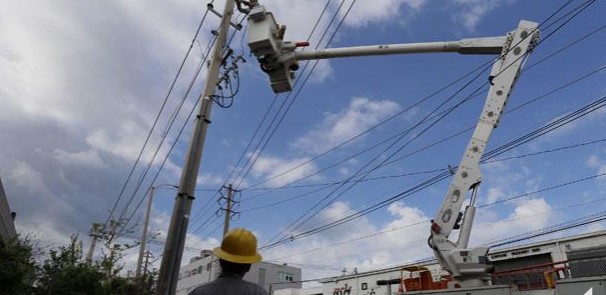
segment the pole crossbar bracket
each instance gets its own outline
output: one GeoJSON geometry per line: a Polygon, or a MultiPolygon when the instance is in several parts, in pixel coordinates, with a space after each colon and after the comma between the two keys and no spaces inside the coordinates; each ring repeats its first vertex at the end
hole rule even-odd
{"type": "MultiPolygon", "coordinates": [[[[223,14],[215,10],[213,4],[209,3],[207,6],[208,10],[220,18],[223,18],[223,14]]],[[[239,31],[241,30],[243,26],[241,24],[237,24],[231,21],[230,20],[230,25],[234,28],[239,31]]]]}

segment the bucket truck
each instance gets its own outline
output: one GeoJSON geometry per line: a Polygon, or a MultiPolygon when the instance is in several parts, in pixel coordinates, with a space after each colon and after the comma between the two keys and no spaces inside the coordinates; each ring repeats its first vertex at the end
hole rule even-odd
{"type": "Polygon", "coordinates": [[[454,280],[448,288],[470,288],[490,285],[489,276],[491,269],[487,256],[488,249],[484,247],[469,247],[469,241],[475,214],[475,203],[479,186],[482,180],[479,163],[491,134],[498,123],[525,59],[537,43],[539,34],[537,23],[523,20],[519,24],[517,29],[503,36],[442,42],[379,45],[323,49],[312,51],[296,51],[297,47],[308,46],[307,42],[291,42],[283,40],[285,27],[276,23],[274,16],[261,5],[252,7],[249,15],[248,32],[248,44],[252,53],[258,58],[262,70],[268,74],[272,90],[277,93],[286,92],[293,90],[294,73],[298,68],[298,61],[361,56],[418,53],[456,52],[462,54],[491,54],[499,56],[495,59],[489,78],[490,86],[487,98],[476,127],[458,166],[453,172],[453,177],[445,197],[435,219],[432,220],[428,242],[443,270],[447,271],[454,280]],[[457,241],[452,241],[449,237],[455,230],[459,230],[457,241]],[[466,200],[470,200],[464,211],[461,210],[466,200]]]}

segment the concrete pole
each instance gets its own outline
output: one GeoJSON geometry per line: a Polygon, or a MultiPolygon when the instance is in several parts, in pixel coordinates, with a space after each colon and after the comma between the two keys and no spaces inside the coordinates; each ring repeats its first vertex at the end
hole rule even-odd
{"type": "Polygon", "coordinates": [[[96,223],[93,223],[91,231],[91,236],[92,238],[86,258],[87,263],[92,263],[92,260],[96,244],[99,236],[99,232],[100,224],[96,223]]]}
{"type": "Polygon", "coordinates": [[[232,200],[232,195],[233,189],[232,184],[229,184],[227,188],[227,199],[225,213],[223,236],[225,236],[228,231],[229,231],[231,214],[232,200]]]}
{"type": "Polygon", "coordinates": [[[152,186],[149,190],[148,204],[147,205],[146,211],[140,244],[140,248],[136,270],[135,276],[138,277],[141,275],[141,266],[143,261],[143,257],[145,252],[149,221],[151,210],[153,200],[153,196],[155,188],[152,186]]]}
{"type": "Polygon", "coordinates": [[[201,98],[200,110],[196,117],[188,152],[184,165],[179,186],[179,191],[176,197],[173,211],[159,272],[157,294],[162,295],[175,295],[180,265],[184,248],[186,235],[194,197],[194,192],[200,165],[207,128],[210,123],[211,110],[213,103],[211,97],[215,92],[229,28],[236,0],[226,0],[225,5],[211,59],[205,82],[205,86],[201,98]]]}
{"type": "Polygon", "coordinates": [[[151,256],[152,255],[150,251],[146,251],[144,256],[145,256],[144,268],[143,273],[144,276],[147,275],[148,271],[149,261],[149,259],[151,256]]]}

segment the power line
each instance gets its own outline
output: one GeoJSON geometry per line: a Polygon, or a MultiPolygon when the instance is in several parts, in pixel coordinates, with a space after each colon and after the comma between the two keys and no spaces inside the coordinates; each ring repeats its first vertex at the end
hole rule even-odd
{"type": "MultiPolygon", "coordinates": [[[[269,106],[263,115],[260,121],[243,151],[240,155],[228,177],[224,184],[229,183],[233,175],[237,169],[243,158],[246,154],[252,143],[256,137],[271,110],[272,110],[278,96],[279,95],[275,95],[271,102],[269,106]]],[[[311,37],[315,31],[322,18],[327,10],[331,0],[328,0],[316,22],[313,27],[308,37],[307,36],[307,41],[310,41],[311,37]]],[[[245,164],[241,169],[244,169],[245,164]]],[[[243,43],[242,39],[240,43],[243,43]]],[[[244,34],[241,35],[244,36],[244,34]]]]}
{"type": "MultiPolygon", "coordinates": [[[[296,234],[284,239],[279,240],[271,244],[261,247],[263,249],[268,249],[288,242],[292,240],[307,236],[329,229],[368,214],[386,206],[393,202],[409,196],[438,182],[451,176],[449,172],[445,172],[424,181],[417,185],[391,197],[375,204],[364,209],[348,215],[342,218],[319,227],[296,234]]],[[[485,154],[484,160],[497,156],[504,149],[501,147],[511,148],[515,147],[510,143],[514,143],[520,145],[561,127],[605,106],[606,106],[606,97],[605,96],[576,111],[550,123],[545,126],[540,128],[519,138],[524,140],[517,139],[485,154]]]]}
{"type": "MultiPolygon", "coordinates": [[[[308,163],[313,161],[322,156],[354,140],[389,121],[398,116],[410,108],[407,108],[384,120],[374,126],[359,134],[333,147],[327,151],[315,156],[311,159],[277,174],[270,177],[241,190],[245,190],[259,185],[267,182],[275,178],[279,177],[292,171],[308,163]]],[[[470,75],[474,72],[486,65],[488,63],[484,63],[475,69],[432,94],[426,97],[419,102],[414,105],[410,107],[411,108],[415,106],[421,102],[434,96],[453,85],[470,75]]],[[[547,22],[553,17],[560,11],[573,1],[568,1],[554,12],[546,19],[541,23],[544,24],[547,22]]],[[[554,21],[554,23],[546,25],[547,28],[563,18],[559,18],[561,19],[554,21]]],[[[587,36],[576,41],[583,41],[587,36]]],[[[534,64],[536,65],[543,61],[542,60],[534,64]]],[[[552,56],[545,58],[546,60],[552,56]]],[[[574,43],[570,44],[571,47],[574,43]]]]}
{"type": "Polygon", "coordinates": [[[557,148],[530,153],[515,156],[500,158],[485,161],[482,163],[490,163],[506,161],[515,159],[519,159],[534,156],[543,154],[556,152],[585,146],[603,142],[606,141],[606,138],[601,138],[603,139],[594,140],[587,142],[565,146],[557,148]]]}
{"type": "MultiPolygon", "coordinates": [[[[261,121],[258,124],[246,147],[240,155],[237,161],[226,180],[222,186],[224,186],[229,183],[233,175],[238,168],[239,164],[247,153],[248,150],[264,123],[272,109],[275,104],[278,95],[275,95],[271,102],[269,106],[262,117],[261,121]]],[[[331,0],[328,0],[317,21],[307,39],[309,41],[326,10],[331,0]]],[[[238,179],[244,168],[249,164],[250,157],[242,167],[235,180],[239,180],[238,179]]],[[[258,149],[260,144],[267,134],[267,130],[261,138],[256,146],[254,150],[258,149]]],[[[194,216],[198,217],[206,214],[200,209],[194,216]]],[[[277,115],[276,115],[269,125],[268,128],[272,125],[277,115]]],[[[284,101],[278,112],[279,113],[285,103],[284,101]]],[[[215,194],[209,201],[216,198],[217,194],[215,194]]],[[[193,220],[192,223],[196,222],[200,218],[193,220]]],[[[203,206],[203,208],[207,206],[203,206]]]]}
{"type": "MultiPolygon", "coordinates": [[[[174,116],[170,119],[165,131],[162,135],[161,139],[156,148],[151,158],[148,162],[129,200],[120,215],[119,219],[122,219],[127,212],[128,208],[136,196],[152,166],[159,152],[167,137],[169,132],[176,120],[178,115],[180,112],[196,81],[202,69],[204,64],[208,57],[212,44],[214,44],[215,38],[211,38],[208,43],[207,48],[207,52],[200,61],[198,65],[194,75],[185,93],[182,97],[178,107],[175,109],[174,116]]],[[[156,179],[155,176],[152,182],[151,181],[150,188],[156,179]]],[[[179,138],[175,138],[175,142],[177,142],[179,138]]],[[[160,172],[162,168],[158,169],[158,173],[160,172]]],[[[133,211],[137,211],[138,207],[133,211]]],[[[167,156],[171,153],[169,152],[167,156]]]]}
{"type": "MultiPolygon", "coordinates": [[[[262,181],[242,189],[243,190],[250,190],[259,185],[286,174],[323,156],[373,130],[383,124],[402,114],[413,107],[445,90],[473,73],[486,64],[483,64],[461,77],[421,100],[410,107],[401,110],[394,115],[380,122],[361,133],[356,135],[320,154],[313,157],[309,160],[270,177],[262,181]]],[[[532,68],[544,62],[574,45],[579,44],[583,41],[606,28],[606,24],[602,26],[568,44],[522,70],[524,72],[528,71],[532,68]]],[[[279,189],[308,178],[335,166],[360,154],[358,153],[326,167],[306,176],[300,178],[278,188],[279,189]]],[[[603,70],[603,66],[567,84],[553,90],[555,92],[560,90],[582,80],[603,70]]],[[[505,114],[513,112],[520,108],[536,101],[551,94],[552,93],[548,92],[524,104],[518,106],[506,112],[505,114]]],[[[454,137],[474,128],[471,127],[444,140],[454,137]]],[[[400,160],[413,154],[412,153],[387,163],[390,164],[400,160]]],[[[372,147],[375,147],[387,141],[387,140],[379,142],[372,147]]],[[[370,149],[362,151],[364,152],[369,151],[370,149]]],[[[422,148],[416,152],[422,151],[422,148]]],[[[546,21],[549,20],[551,16],[546,21]]]]}
{"type": "Polygon", "coordinates": [[[552,190],[571,185],[599,178],[605,176],[606,172],[600,173],[563,183],[553,186],[533,191],[522,194],[515,196],[510,197],[501,199],[490,203],[477,206],[477,208],[481,208],[491,206],[509,201],[522,198],[528,196],[537,194],[543,192],[552,190]]]}
{"type": "MultiPolygon", "coordinates": [[[[312,67],[307,73],[307,75],[290,101],[287,99],[292,95],[293,91],[289,93],[280,108],[280,109],[270,124],[267,131],[269,131],[273,122],[277,117],[281,110],[286,104],[289,101],[288,105],[273,129],[269,134],[269,135],[260,149],[255,149],[256,152],[252,156],[254,159],[249,167],[244,174],[239,180],[235,188],[239,188],[242,183],[254,166],[267,145],[273,137],[278,128],[298,97],[301,91],[304,87],[319,62],[315,61],[312,67]]],[[[356,0],[353,0],[347,11],[345,13],[335,29],[332,36],[328,41],[325,46],[328,46],[331,42],[356,2],[356,0]]],[[[322,35],[316,49],[320,46],[321,42],[324,38],[330,27],[330,26],[338,14],[339,11],[345,2],[345,0],[343,0],[334,15],[326,29],[322,35]]],[[[307,68],[310,63],[306,63],[302,72],[303,73],[307,68]]],[[[297,84],[299,80],[294,83],[297,84]]],[[[262,138],[265,137],[266,132],[262,138]]]]}
{"type": "MultiPolygon", "coordinates": [[[[606,141],[606,137],[601,139],[594,140],[577,144],[569,145],[551,149],[509,157],[495,159],[484,161],[481,164],[500,162],[524,158],[562,151],[586,146],[599,143],[606,141]]],[[[307,187],[322,186],[321,188],[300,194],[275,202],[251,208],[252,209],[243,210],[242,213],[254,211],[276,206],[288,202],[301,198],[326,189],[339,183],[346,182],[346,180],[341,181],[316,184],[304,185],[289,187],[287,188],[298,188],[307,187]]],[[[443,172],[449,170],[446,168],[441,169],[436,169],[424,171],[384,176],[365,179],[361,181],[371,181],[410,176],[414,175],[431,174],[429,173],[443,172]]],[[[596,178],[602,175],[591,177],[583,180],[588,180],[592,178],[596,178]]],[[[478,207],[485,206],[483,205],[478,207]]]]}
{"type": "MultiPolygon", "coordinates": [[[[241,185],[243,181],[248,174],[265,147],[270,140],[277,129],[281,123],[290,108],[298,96],[298,94],[305,84],[307,80],[315,68],[315,65],[314,65],[301,85],[296,95],[291,99],[289,104],[282,116],[278,121],[273,130],[261,148],[259,147],[265,138],[268,134],[272,126],[289,99],[292,93],[292,92],[288,94],[286,98],[281,105],[276,114],[271,121],[268,126],[266,130],[257,144],[253,151],[253,156],[247,159],[243,167],[235,178],[239,182],[235,186],[237,189],[241,185]],[[254,158],[246,173],[244,177],[240,177],[246,166],[250,163],[252,158],[254,158]]],[[[302,71],[303,72],[306,70],[309,63],[306,63],[302,71]]],[[[326,29],[327,31],[330,26],[332,23],[332,19],[331,21],[326,29]]],[[[338,12],[338,10],[333,17],[333,21],[338,12]]],[[[346,0],[343,0],[340,7],[341,7],[346,0]]],[[[295,83],[296,86],[298,84],[298,80],[295,83]]],[[[338,26],[336,31],[335,29],[335,35],[338,28],[338,26]]],[[[319,23],[320,19],[319,17],[318,21],[319,23]]],[[[327,33],[325,31],[323,35],[327,33]]],[[[344,18],[347,16],[345,14],[344,18]]],[[[312,32],[310,35],[314,33],[312,32]]]]}
{"type": "MultiPolygon", "coordinates": [[[[330,204],[330,202],[324,206],[325,207],[328,206],[328,204],[330,204]]],[[[300,225],[303,224],[305,221],[302,222],[302,223],[300,223],[300,225]]],[[[350,188],[353,187],[353,185],[352,186],[350,186],[350,188]]],[[[316,206],[312,207],[312,209],[316,206]]],[[[305,220],[309,220],[309,218],[305,220]]],[[[295,223],[299,220],[295,221],[295,223]]],[[[335,192],[336,190],[332,191],[335,192]]],[[[430,127],[433,125],[430,125],[430,127]]],[[[324,200],[327,198],[323,199],[324,200]]],[[[368,174],[366,174],[367,176],[368,174]]],[[[318,202],[317,204],[319,204],[318,202]]],[[[427,129],[424,129],[427,130],[427,129]]],[[[392,154],[393,157],[393,154],[392,154]]],[[[354,174],[355,177],[355,174],[354,174]]],[[[330,197],[330,194],[329,194],[330,197]]],[[[296,229],[296,226],[295,229],[296,229]]],[[[333,194],[331,193],[331,194],[333,194]]],[[[334,200],[334,198],[333,199],[334,200]]],[[[434,123],[435,124],[435,123],[434,123]]],[[[372,170],[371,170],[372,171],[372,170]]],[[[338,188],[337,188],[338,189],[338,188]]],[[[331,202],[332,202],[332,201],[331,202]]],[[[309,211],[308,212],[309,212],[309,211]]],[[[319,211],[318,211],[319,212],[319,211]]],[[[305,214],[304,215],[305,215],[305,214]]],[[[315,214],[314,214],[315,215],[315,214]]],[[[313,215],[312,216],[313,216],[313,215]]],[[[310,218],[311,218],[311,217],[310,218]]],[[[292,225],[292,224],[291,224],[292,225]]],[[[290,227],[290,226],[289,226],[290,227]]]]}
{"type": "MultiPolygon", "coordinates": [[[[191,109],[189,114],[184,121],[178,133],[169,150],[166,154],[164,158],[152,180],[150,186],[155,182],[159,175],[182,134],[184,130],[191,118],[200,100],[198,99],[196,103],[191,109]]],[[[216,39],[216,36],[214,36],[208,46],[207,51],[204,57],[199,64],[195,74],[190,83],[186,91],[180,104],[179,109],[180,110],[184,103],[187,97],[193,88],[193,86],[202,68],[210,53],[210,50],[216,39]]],[[[143,196],[140,200],[134,210],[133,210],[124,227],[128,224],[140,207],[143,202],[145,198],[143,196]]],[[[170,124],[170,128],[174,122],[174,120],[170,124]]]]}
{"type": "MultiPolygon", "coordinates": [[[[378,164],[366,172],[363,171],[376,160],[393,147],[410,132],[428,121],[440,109],[477,79],[491,65],[487,62],[482,71],[481,71],[452,95],[441,103],[420,121],[412,127],[403,132],[399,137],[380,153],[351,175],[348,181],[363,173],[365,174],[360,178],[363,179],[379,168],[407,146],[413,142],[464,103],[470,100],[483,86],[479,87],[464,99],[449,108],[437,116],[437,118],[426,127],[416,134],[410,140],[403,144],[378,164]]],[[[288,230],[294,231],[299,228],[305,223],[318,214],[338,198],[351,189],[360,181],[353,182],[350,186],[346,188],[327,202],[320,208],[303,220],[303,217],[308,214],[331,196],[346,184],[341,184],[318,202],[278,234],[268,241],[267,244],[280,235],[288,230]]]]}
{"type": "MultiPolygon", "coordinates": [[[[281,190],[297,188],[304,188],[311,187],[333,185],[342,183],[347,181],[345,180],[338,181],[322,183],[318,183],[297,185],[290,185],[278,187],[276,188],[270,187],[250,188],[251,191],[256,190],[281,190]]],[[[418,171],[414,172],[404,173],[392,175],[388,175],[363,179],[361,180],[362,182],[392,178],[397,178],[417,175],[428,174],[435,172],[442,171],[446,169],[434,169],[432,170],[418,171]]],[[[248,199],[249,201],[255,197],[252,197],[248,199]]]]}
{"type": "MultiPolygon", "coordinates": [[[[191,43],[190,44],[174,78],[164,99],[160,109],[147,135],[143,146],[138,154],[137,158],[129,173],[127,179],[124,183],[117,198],[103,227],[105,228],[113,216],[113,214],[117,207],[120,201],[137,165],[139,161],[142,156],[144,150],[148,143],[152,133],[156,126],[170,96],[178,79],[183,68],[187,60],[203,24],[208,14],[208,8],[204,14],[197,28],[191,43]]],[[[215,1],[213,0],[211,3],[215,1]]]]}
{"type": "MultiPolygon", "coordinates": [[[[277,257],[271,259],[279,260],[292,257],[299,256],[328,249],[333,249],[338,246],[358,241],[367,239],[388,233],[420,225],[430,221],[430,219],[426,218],[413,223],[410,223],[397,227],[386,229],[372,234],[360,236],[331,244],[325,246],[308,249],[301,252],[291,253],[287,256],[277,257]]],[[[592,200],[581,203],[575,203],[560,207],[539,212],[535,212],[534,214],[508,218],[498,222],[507,222],[529,218],[533,218],[540,215],[572,208],[584,206],[606,200],[606,198],[602,198],[600,199],[592,200]]],[[[478,226],[478,228],[488,228],[496,226],[496,223],[491,223],[478,226]]],[[[416,242],[421,242],[425,240],[425,238],[412,241],[408,241],[409,243],[416,242]]],[[[366,249],[364,253],[376,251],[373,249],[366,249]]],[[[351,256],[356,254],[349,254],[336,257],[351,256]]]]}
{"type": "Polygon", "coordinates": [[[559,224],[536,231],[512,237],[505,239],[492,242],[486,245],[492,247],[497,247],[519,242],[546,235],[590,224],[600,222],[606,220],[606,211],[602,211],[597,213],[586,216],[559,224]]]}

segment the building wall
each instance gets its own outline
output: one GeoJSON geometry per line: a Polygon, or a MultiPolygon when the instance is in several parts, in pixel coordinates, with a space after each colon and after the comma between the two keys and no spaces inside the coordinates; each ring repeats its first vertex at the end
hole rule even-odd
{"type": "Polygon", "coordinates": [[[553,262],[563,261],[567,260],[567,251],[602,245],[606,245],[606,231],[597,231],[597,232],[557,239],[539,243],[535,243],[497,250],[489,255],[491,261],[496,263],[503,260],[534,256],[544,254],[550,254],[553,262]]]}
{"type": "MultiPolygon", "coordinates": [[[[377,282],[381,280],[396,280],[400,279],[402,275],[399,267],[394,268],[370,272],[331,278],[321,281],[323,284],[323,295],[397,295],[398,291],[399,285],[395,284],[391,285],[378,285],[377,282]]],[[[434,276],[434,280],[438,280],[440,276],[441,272],[440,266],[432,262],[431,264],[422,265],[429,268],[434,276]]]]}
{"type": "Polygon", "coordinates": [[[272,291],[291,288],[301,288],[302,273],[300,268],[296,268],[291,266],[262,262],[254,265],[251,267],[251,271],[245,275],[244,279],[248,281],[254,282],[260,285],[269,292],[272,291]]]}
{"type": "Polygon", "coordinates": [[[295,288],[292,288],[277,290],[273,292],[273,295],[322,295],[323,289],[320,285],[319,287],[308,287],[299,289],[295,288]]]}
{"type": "Polygon", "coordinates": [[[0,240],[7,240],[16,236],[16,231],[8,202],[1,179],[0,180],[0,240]]]}
{"type": "Polygon", "coordinates": [[[177,295],[186,295],[197,286],[204,284],[213,280],[219,275],[220,268],[218,262],[214,256],[207,256],[205,257],[201,257],[194,261],[190,261],[190,264],[180,268],[179,279],[177,285],[177,295]]]}
{"type": "MultiPolygon", "coordinates": [[[[251,270],[244,276],[244,280],[261,285],[267,292],[290,288],[301,288],[301,284],[302,274],[301,269],[286,265],[282,265],[264,262],[260,262],[252,265],[251,270]]],[[[213,256],[193,258],[189,264],[180,269],[179,280],[177,286],[177,295],[185,295],[198,286],[210,282],[219,276],[220,268],[218,260],[213,256]]]]}
{"type": "MultiPolygon", "coordinates": [[[[547,257],[552,262],[557,262],[567,260],[566,252],[571,250],[602,245],[606,245],[606,231],[599,231],[593,233],[564,238],[491,251],[489,256],[497,268],[500,266],[506,268],[512,265],[519,267],[529,266],[539,260],[534,258],[543,258],[547,257]]],[[[401,267],[343,276],[328,278],[320,281],[323,285],[322,295],[397,295],[399,285],[391,285],[391,291],[388,285],[378,285],[376,281],[383,280],[401,279],[400,268],[407,265],[402,265],[401,267]]],[[[434,276],[434,280],[438,280],[442,272],[440,266],[434,262],[422,264],[430,269],[434,276]]]]}

